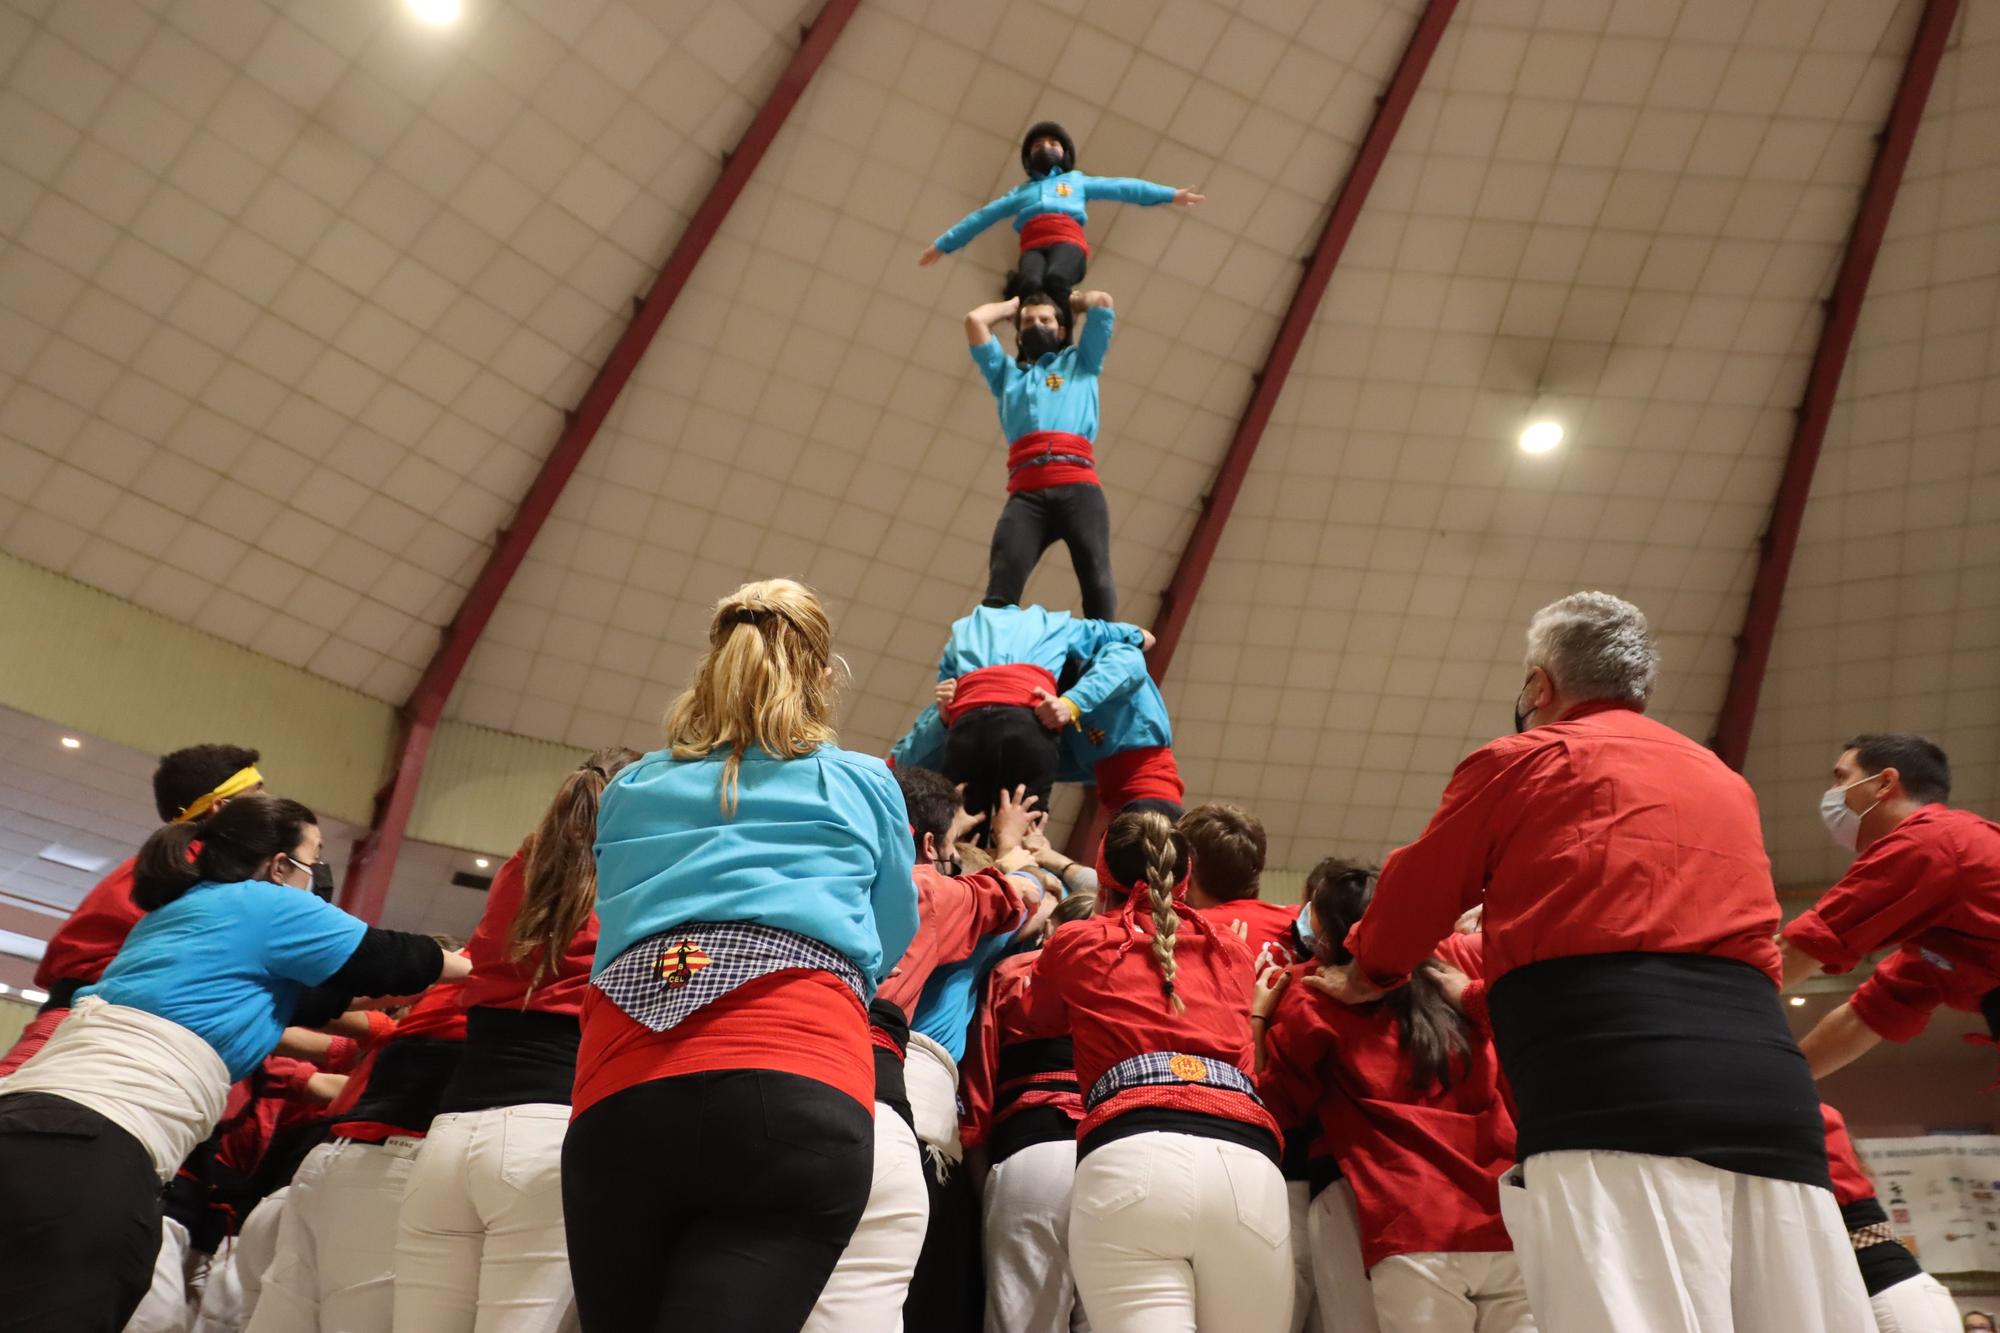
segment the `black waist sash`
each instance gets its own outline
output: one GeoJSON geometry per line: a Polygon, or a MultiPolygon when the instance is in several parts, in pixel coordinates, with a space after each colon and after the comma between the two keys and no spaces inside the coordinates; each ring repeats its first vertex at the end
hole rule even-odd
{"type": "Polygon", "coordinates": [[[867,1013],[871,1028],[888,1036],[896,1043],[893,1051],[871,1042],[876,1084],[875,1100],[893,1109],[914,1131],[914,1118],[908,1099],[903,1058],[906,1054],[909,1040],[909,1023],[901,1009],[892,1002],[878,998],[869,1003],[867,1013]]]}
{"type": "Polygon", "coordinates": [[[1490,989],[1490,1008],[1496,1048],[1517,1100],[1519,1159],[1559,1150],[1611,1150],[1692,1159],[1723,1170],[1831,1188],[1817,1089],[1783,1015],[1777,989],[1768,975],[1744,962],[1702,955],[1618,953],[1560,958],[1521,967],[1502,976],[1490,989]]]}
{"type": "Polygon", "coordinates": [[[480,1006],[468,1010],[465,1046],[453,1076],[442,1092],[437,1110],[441,1113],[471,1112],[498,1107],[532,1104],[571,1104],[581,1030],[578,1017],[572,1014],[480,1006]]]}

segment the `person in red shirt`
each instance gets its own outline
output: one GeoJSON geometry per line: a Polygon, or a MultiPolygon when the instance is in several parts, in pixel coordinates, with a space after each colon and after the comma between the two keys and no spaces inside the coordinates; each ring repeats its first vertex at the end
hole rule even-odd
{"type": "Polygon", "coordinates": [[[1960,1326],[1957,1308],[1948,1290],[1921,1267],[1912,1251],[1902,1242],[1877,1196],[1876,1188],[1849,1135],[1842,1113],[1824,1102],[1821,1106],[1834,1191],[1850,1235],[1855,1257],[1880,1329],[1887,1333],[1956,1333],[1960,1326]]]}
{"type": "Polygon", "coordinates": [[[1085,1115],[1068,1028],[1041,1028],[1031,1019],[1032,974],[1049,933],[1069,922],[1089,919],[1096,911],[1096,893],[1082,890],[1063,898],[1051,914],[1033,949],[1004,958],[990,973],[964,1068],[961,1136],[972,1168],[984,1182],[981,1193],[986,1333],[1068,1333],[1078,1315],[1077,1293],[1067,1256],[1069,1210],[1076,1159],[1077,1126],[1085,1115]]]}
{"type": "Polygon", "coordinates": [[[1354,961],[1323,973],[1337,995],[1363,1004],[1404,983],[1464,912],[1484,900],[1484,988],[1496,1047],[1514,1098],[1521,1160],[1500,1195],[1538,1322],[1552,1333],[1598,1333],[1618,1327],[1683,1327],[1690,1309],[1702,1328],[1806,1326],[1829,1333],[1864,1333],[1873,1325],[1830,1188],[1817,1096],[1779,1003],[1778,909],[1753,793],[1716,755],[1642,713],[1658,676],[1658,654],[1640,609],[1606,593],[1585,591],[1543,607],[1530,621],[1515,733],[1485,745],[1459,764],[1424,834],[1387,858],[1375,898],[1346,941],[1354,961]]]}
{"type": "Polygon", "coordinates": [[[553,1328],[573,1303],[566,1251],[561,1163],[577,1066],[581,1013],[599,932],[594,906],[597,870],[592,851],[601,794],[638,752],[616,746],[592,753],[565,780],[532,835],[493,877],[482,916],[465,950],[473,965],[458,999],[465,1013],[465,1042],[408,1176],[395,1248],[394,1325],[411,1333],[471,1327],[505,1308],[509,1320],[544,1317],[553,1328]]]}
{"type": "MultiPolygon", "coordinates": [[[[1041,883],[1021,875],[1034,859],[1020,844],[1031,823],[1032,797],[1002,792],[991,822],[997,858],[993,865],[970,875],[949,874],[958,837],[981,821],[962,809],[959,789],[936,771],[903,767],[894,774],[908,808],[914,851],[919,925],[901,959],[878,987],[868,1010],[875,1068],[875,1158],[870,1192],[864,1213],[804,1327],[810,1333],[869,1332],[897,1326],[926,1240],[934,1177],[928,1172],[904,1075],[911,1048],[910,1014],[935,970],[971,957],[982,940],[1018,929],[1032,906],[1041,905],[1041,883]]],[[[954,1079],[945,1083],[942,1114],[956,1115],[954,1079]]]]}
{"type": "MultiPolygon", "coordinates": [[[[1434,957],[1418,965],[1408,983],[1369,1005],[1350,1007],[1306,984],[1285,984],[1296,970],[1278,969],[1258,996],[1258,1011],[1271,1014],[1264,1031],[1259,1089],[1281,1124],[1319,1123],[1339,1157],[1357,1203],[1365,1264],[1379,1327],[1386,1333],[1507,1333],[1535,1328],[1520,1271],[1499,1212],[1498,1178],[1513,1163],[1515,1135],[1490,1037],[1453,1008],[1434,957]]],[[[1351,961],[1343,942],[1375,892],[1373,868],[1333,857],[1309,876],[1312,930],[1327,964],[1351,961]]],[[[1438,948],[1477,974],[1479,937],[1452,934],[1438,948]]]]}
{"type": "Polygon", "coordinates": [[[1032,976],[1029,1019],[1043,1031],[1071,1031],[1076,1075],[1086,1095],[1070,1215],[1069,1255],[1082,1302],[1095,1333],[1149,1333],[1164,1328],[1197,1328],[1243,1333],[1283,1333],[1291,1326],[1292,1268],[1289,1211],[1279,1166],[1278,1127],[1255,1094],[1249,1013],[1254,983],[1248,946],[1194,912],[1184,898],[1191,860],[1187,840],[1157,811],[1129,811],[1112,820],[1099,855],[1099,915],[1057,929],[1043,948],[1032,976]]]}
{"type": "MultiPolygon", "coordinates": [[[[1208,802],[1179,815],[1177,827],[1190,844],[1194,871],[1187,888],[1187,900],[1202,916],[1220,928],[1234,930],[1253,950],[1253,974],[1299,962],[1310,956],[1300,930],[1306,907],[1265,901],[1259,895],[1267,851],[1266,831],[1255,815],[1238,805],[1208,802]]],[[[1294,1237],[1305,1237],[1311,1203],[1310,1134],[1294,1132],[1304,1124],[1284,1126],[1281,1171],[1286,1181],[1294,1237]]],[[[1292,1333],[1304,1328],[1314,1312],[1314,1282],[1309,1247],[1299,1242],[1294,1245],[1295,1284],[1292,1333]]]]}
{"type": "MultiPolygon", "coordinates": [[[[135,858],[127,858],[92,889],[51,936],[35,973],[35,985],[49,995],[38,1014],[0,1060],[0,1078],[11,1073],[40,1049],[69,1010],[75,991],[97,982],[143,913],[132,898],[135,858]]],[[[155,803],[163,823],[205,818],[233,796],[264,789],[257,750],[223,744],[202,744],[170,752],[161,759],[152,777],[155,803]]]]}
{"type": "Polygon", "coordinates": [[[1919,735],[1887,733],[1857,736],[1844,745],[1821,805],[1822,818],[1838,845],[1859,854],[1845,875],[1809,910],[1787,925],[1783,931],[1784,974],[1787,987],[1817,972],[1843,973],[1877,950],[1895,945],[1895,952],[1800,1042],[1816,1077],[1824,1077],[1857,1059],[1884,1038],[1902,1043],[1920,1034],[1939,1005],[1979,1013],[1988,996],[2000,991],[2000,826],[1971,812],[1948,807],[1952,774],[1943,749],[1919,735]]]}
{"type": "Polygon", "coordinates": [[[321,1329],[386,1330],[392,1321],[398,1215],[414,1159],[456,1065],[465,1037],[464,978],[434,983],[365,1054],[324,1116],[330,1137],[307,1152],[284,1190],[274,1252],[249,1315],[246,1333],[317,1333],[321,1329]]]}

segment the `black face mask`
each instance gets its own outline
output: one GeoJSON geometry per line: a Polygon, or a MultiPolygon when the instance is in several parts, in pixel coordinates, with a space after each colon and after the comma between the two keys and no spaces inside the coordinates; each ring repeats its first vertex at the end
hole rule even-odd
{"type": "Polygon", "coordinates": [[[1066,345],[1060,329],[1050,329],[1037,325],[1029,325],[1020,329],[1018,335],[1019,359],[1031,362],[1037,361],[1043,355],[1059,351],[1066,345]]]}
{"type": "Polygon", "coordinates": [[[1066,159],[1063,151],[1059,146],[1043,145],[1031,151],[1029,160],[1037,175],[1044,175],[1063,166],[1066,159]]]}
{"type": "Polygon", "coordinates": [[[323,861],[318,861],[311,868],[311,891],[325,902],[332,903],[335,892],[335,881],[330,867],[323,861]]]}
{"type": "Polygon", "coordinates": [[[1527,718],[1532,709],[1523,707],[1523,699],[1532,683],[1532,677],[1523,686],[1517,694],[1517,698],[1514,708],[1514,731],[1517,735],[1527,729],[1527,718]]]}

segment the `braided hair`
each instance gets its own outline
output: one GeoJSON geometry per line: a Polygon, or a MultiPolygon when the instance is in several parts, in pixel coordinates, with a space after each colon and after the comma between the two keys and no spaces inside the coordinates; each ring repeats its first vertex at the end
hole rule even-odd
{"type": "Polygon", "coordinates": [[[1175,1013],[1185,1013],[1185,1004],[1175,992],[1177,966],[1174,948],[1179,919],[1174,909],[1175,892],[1188,875],[1190,857],[1188,841],[1163,814],[1150,811],[1127,811],[1114,819],[1104,838],[1104,863],[1119,882],[1132,885],[1135,894],[1143,890],[1149,898],[1153,928],[1151,952],[1162,976],[1164,997],[1175,1013]]]}

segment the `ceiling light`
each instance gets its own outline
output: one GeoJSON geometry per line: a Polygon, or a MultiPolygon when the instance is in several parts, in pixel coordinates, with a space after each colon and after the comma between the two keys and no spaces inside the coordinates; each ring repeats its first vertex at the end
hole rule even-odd
{"type": "Polygon", "coordinates": [[[479,857],[475,859],[475,866],[479,869],[486,869],[490,867],[490,859],[485,857],[479,857]]]}
{"type": "Polygon", "coordinates": [[[406,0],[407,7],[420,20],[435,26],[446,26],[458,20],[462,12],[461,0],[406,0]]]}
{"type": "Polygon", "coordinates": [[[1546,453],[1556,448],[1564,438],[1564,430],[1561,424],[1553,419],[1544,418],[1532,421],[1524,427],[1519,438],[1520,448],[1525,452],[1533,454],[1546,453]]]}
{"type": "Polygon", "coordinates": [[[1789,1002],[1792,1007],[1803,1007],[1806,1003],[1806,997],[1802,996],[1794,996],[1790,998],[1789,1002]]]}
{"type": "Polygon", "coordinates": [[[66,736],[61,738],[60,743],[63,748],[74,750],[81,749],[82,743],[80,739],[73,737],[66,736]]]}
{"type": "Polygon", "coordinates": [[[50,997],[47,992],[31,988],[24,988],[20,992],[23,999],[31,1003],[40,1004],[45,1003],[50,997]]]}

